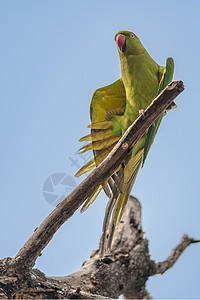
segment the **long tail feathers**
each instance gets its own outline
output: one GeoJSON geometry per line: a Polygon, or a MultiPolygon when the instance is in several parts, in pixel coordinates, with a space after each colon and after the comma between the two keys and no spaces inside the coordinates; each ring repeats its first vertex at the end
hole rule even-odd
{"type": "Polygon", "coordinates": [[[124,208],[128,197],[132,187],[134,183],[140,166],[143,153],[143,149],[142,149],[132,158],[131,158],[127,164],[124,169],[124,181],[123,185],[122,190],[118,198],[116,212],[114,218],[114,225],[115,227],[118,223],[121,217],[123,209],[124,208]]]}
{"type": "Polygon", "coordinates": [[[112,197],[110,198],[106,208],[106,210],[103,227],[103,231],[101,240],[100,251],[100,255],[103,257],[105,251],[111,248],[112,242],[113,237],[115,228],[120,220],[127,201],[133,185],[135,181],[136,177],[142,161],[143,149],[141,149],[134,157],[130,159],[124,169],[121,168],[118,173],[124,173],[119,175],[115,174],[111,177],[114,178],[115,185],[111,188],[113,193],[112,197]],[[109,230],[109,236],[106,235],[109,230]]]}
{"type": "MultiPolygon", "coordinates": [[[[143,158],[144,149],[140,149],[132,159],[130,156],[126,158],[126,163],[121,165],[117,171],[101,185],[96,190],[91,197],[88,198],[82,207],[81,212],[84,212],[95,200],[103,188],[105,190],[106,194],[110,196],[107,206],[103,226],[103,233],[101,238],[100,255],[102,256],[106,250],[111,248],[111,246],[115,228],[120,220],[125,206],[134,183],[143,158]],[[108,230],[109,232],[108,238],[107,235],[108,230]]],[[[77,172],[75,176],[78,177],[86,172],[91,171],[94,167],[99,165],[107,156],[120,138],[113,135],[112,128],[112,121],[104,121],[87,126],[92,129],[91,134],[87,135],[80,139],[80,141],[90,141],[92,142],[82,147],[80,153],[85,152],[92,149],[95,157],[88,162],[77,172]]]]}

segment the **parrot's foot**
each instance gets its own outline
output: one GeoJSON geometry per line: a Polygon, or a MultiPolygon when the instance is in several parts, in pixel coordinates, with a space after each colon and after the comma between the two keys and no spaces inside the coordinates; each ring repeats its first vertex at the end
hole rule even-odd
{"type": "Polygon", "coordinates": [[[143,110],[139,110],[139,115],[145,116],[145,111],[142,109],[143,110]]]}

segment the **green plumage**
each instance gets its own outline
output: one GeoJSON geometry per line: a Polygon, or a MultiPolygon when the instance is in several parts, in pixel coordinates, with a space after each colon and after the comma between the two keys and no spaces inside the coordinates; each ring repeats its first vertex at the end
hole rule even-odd
{"type": "MultiPolygon", "coordinates": [[[[76,175],[77,176],[89,171],[95,166],[99,165],[108,154],[127,129],[138,117],[142,110],[146,109],[154,99],[168,83],[172,81],[174,67],[173,58],[168,58],[166,62],[166,67],[159,66],[151,57],[145,49],[136,35],[128,31],[122,31],[115,35],[115,40],[117,44],[121,66],[121,78],[112,84],[97,90],[93,95],[90,108],[91,124],[91,134],[84,137],[79,141],[90,141],[89,144],[81,148],[82,152],[93,149],[94,159],[89,162],[78,171],[76,175]]],[[[102,186],[88,199],[84,205],[84,210],[94,201],[103,187],[109,196],[112,202],[107,210],[106,221],[107,225],[112,214],[111,227],[116,225],[121,217],[125,205],[140,167],[145,162],[148,152],[157,132],[159,126],[164,114],[164,112],[149,129],[147,133],[138,141],[133,150],[131,156],[127,157],[116,173],[111,178],[107,178],[102,186]]],[[[168,109],[174,108],[175,104],[173,103],[168,109]]]]}

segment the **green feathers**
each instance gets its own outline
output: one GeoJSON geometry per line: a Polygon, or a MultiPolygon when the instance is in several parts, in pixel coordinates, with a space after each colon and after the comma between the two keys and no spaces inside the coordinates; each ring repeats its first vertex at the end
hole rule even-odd
{"type": "MultiPolygon", "coordinates": [[[[174,62],[172,58],[167,58],[166,65],[166,67],[162,68],[161,71],[162,76],[160,81],[158,90],[157,95],[172,81],[174,69],[174,62]]],[[[164,115],[164,112],[163,112],[160,117],[156,120],[154,125],[150,126],[149,130],[148,130],[145,142],[144,151],[144,153],[142,165],[143,166],[147,156],[149,150],[154,139],[161,122],[162,119],[164,115]]],[[[173,108],[176,106],[174,102],[170,105],[172,106],[167,109],[169,110],[173,108]]]]}
{"type": "MultiPolygon", "coordinates": [[[[84,165],[76,174],[77,177],[89,171],[94,167],[99,165],[106,157],[110,152],[129,126],[134,122],[139,115],[140,110],[144,110],[152,101],[166,86],[172,80],[174,67],[174,63],[172,58],[168,58],[166,62],[166,67],[160,67],[151,57],[144,48],[139,39],[134,33],[127,31],[120,31],[115,37],[120,59],[122,77],[112,84],[101,88],[95,91],[92,98],[90,109],[91,123],[88,127],[91,129],[91,133],[80,139],[81,142],[85,141],[90,142],[79,150],[82,152],[93,150],[94,158],[84,165]]],[[[105,181],[84,204],[81,211],[85,211],[96,198],[103,188],[110,197],[107,208],[104,222],[102,242],[104,248],[106,237],[105,231],[110,227],[112,231],[119,221],[140,167],[145,161],[150,148],[152,144],[165,112],[163,112],[153,125],[149,129],[147,133],[141,138],[135,146],[132,153],[119,168],[118,171],[105,181]]],[[[173,103],[167,110],[173,109],[176,105],[173,103]]]]}

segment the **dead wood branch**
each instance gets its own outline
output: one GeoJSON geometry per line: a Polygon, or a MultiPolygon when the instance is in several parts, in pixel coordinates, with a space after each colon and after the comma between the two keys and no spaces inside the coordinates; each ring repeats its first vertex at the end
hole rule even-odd
{"type": "Polygon", "coordinates": [[[130,197],[121,220],[116,229],[111,252],[102,259],[99,259],[99,250],[93,252],[91,256],[82,266],[80,270],[68,276],[56,277],[48,277],[38,270],[32,270],[22,279],[16,277],[0,276],[0,298],[10,298],[23,299],[32,298],[36,299],[47,298],[62,299],[66,298],[70,299],[74,298],[83,299],[105,299],[116,298],[123,294],[124,298],[129,299],[149,299],[151,298],[145,287],[147,279],[155,274],[162,273],[169,269],[188,245],[197,241],[190,239],[185,235],[180,244],[175,249],[175,257],[171,254],[167,260],[172,258],[173,263],[169,264],[161,263],[156,263],[150,259],[148,245],[148,241],[143,238],[143,233],[141,219],[141,207],[139,201],[135,198],[131,196],[130,197]]]}
{"type": "Polygon", "coordinates": [[[24,275],[30,271],[34,265],[37,258],[52,238],[55,233],[63,223],[73,215],[73,214],[82,204],[97,188],[101,183],[117,169],[123,160],[129,153],[137,142],[143,135],[149,127],[149,126],[153,124],[158,117],[170,104],[184,89],[183,82],[181,81],[174,81],[169,84],[153,101],[152,103],[139,117],[127,130],[123,136],[111,152],[103,162],[89,174],[89,175],[76,189],[61,202],[43,222],[29,239],[16,256],[16,257],[10,260],[7,267],[7,273],[12,274],[24,275]]]}
{"type": "Polygon", "coordinates": [[[43,222],[29,239],[16,256],[16,257],[9,261],[9,273],[13,273],[24,274],[30,271],[34,265],[37,258],[52,238],[55,233],[63,223],[73,215],[73,214],[80,206],[96,189],[105,179],[105,178],[113,173],[119,166],[123,160],[146,131],[149,127],[179,94],[184,90],[183,81],[174,81],[167,86],[137,120],[128,128],[126,132],[105,160],[96,168],[89,175],[72,193],[65,198],[43,222]]]}
{"type": "Polygon", "coordinates": [[[158,274],[162,274],[172,267],[175,263],[186,248],[191,244],[200,242],[200,240],[194,240],[193,238],[189,238],[186,234],[184,234],[180,242],[172,251],[169,256],[166,260],[162,262],[157,262],[159,263],[155,264],[155,269],[152,275],[158,274]]]}
{"type": "Polygon", "coordinates": [[[146,282],[150,276],[157,274],[162,274],[174,265],[174,264],[183,252],[190,244],[200,242],[184,235],[180,243],[171,253],[167,259],[163,262],[156,263],[150,259],[148,245],[148,241],[144,239],[141,220],[141,207],[139,201],[135,198],[130,196],[123,215],[115,231],[111,251],[101,260],[99,256],[99,249],[93,252],[91,256],[82,266],[80,270],[71,275],[60,277],[48,277],[38,270],[31,270],[37,258],[59,228],[93,192],[105,179],[109,175],[113,173],[132,149],[136,143],[149,127],[174,99],[184,89],[182,81],[170,83],[138,119],[128,129],[124,135],[106,159],[65,199],[54,210],[37,229],[27,242],[18,253],[15,258],[6,258],[0,261],[0,299],[6,299],[10,298],[21,299],[33,298],[34,299],[67,299],[77,298],[86,299],[105,299],[116,298],[122,294],[127,299],[149,299],[151,298],[146,288],[146,282]]]}

